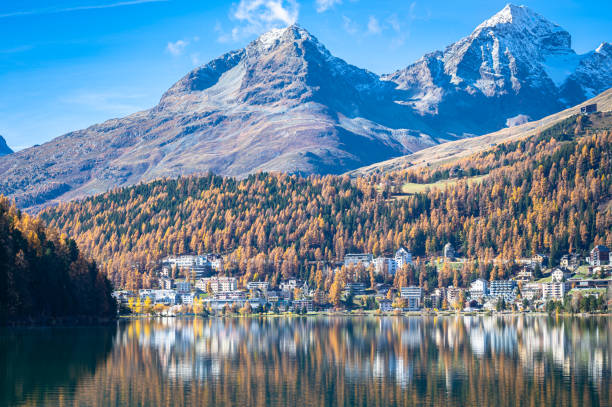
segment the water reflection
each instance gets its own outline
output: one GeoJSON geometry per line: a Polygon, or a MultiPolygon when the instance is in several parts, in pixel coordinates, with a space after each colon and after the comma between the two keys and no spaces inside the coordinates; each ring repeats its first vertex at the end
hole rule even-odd
{"type": "MultiPolygon", "coordinates": [[[[7,360],[8,378],[3,386],[23,389],[21,395],[1,400],[19,404],[38,404],[43,396],[49,404],[112,405],[242,405],[367,406],[415,405],[611,405],[611,380],[612,318],[488,317],[465,317],[436,318],[369,317],[353,318],[183,319],[137,320],[118,324],[110,353],[96,338],[97,358],[86,354],[65,360],[68,368],[58,359],[48,373],[36,378],[37,355],[26,359],[34,366],[23,371],[20,365],[25,350],[7,360]],[[73,374],[52,376],[51,370],[73,374]],[[69,388],[73,391],[48,391],[52,388],[69,388]]],[[[51,351],[61,344],[59,340],[45,345],[51,351]]],[[[37,347],[35,339],[22,347],[37,347]]],[[[3,345],[17,339],[3,337],[3,345]]]]}
{"type": "Polygon", "coordinates": [[[86,329],[62,328],[34,328],[0,329],[0,405],[48,405],[49,399],[73,399],[79,384],[87,378],[93,377],[99,364],[106,360],[112,349],[116,331],[114,327],[90,327],[86,329]]]}

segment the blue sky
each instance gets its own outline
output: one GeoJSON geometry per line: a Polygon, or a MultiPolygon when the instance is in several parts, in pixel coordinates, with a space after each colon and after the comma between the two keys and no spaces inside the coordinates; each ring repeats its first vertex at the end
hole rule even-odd
{"type": "MultiPolygon", "coordinates": [[[[440,49],[468,34],[481,22],[503,8],[507,0],[424,1],[370,0],[243,0],[227,1],[197,0],[21,0],[0,2],[0,108],[0,132],[13,149],[21,149],[110,118],[123,116],[155,105],[163,92],[190,70],[232,49],[240,48],[266,29],[296,21],[311,32],[336,55],[355,65],[380,73],[392,72],[413,62],[425,53],[440,49]]],[[[522,2],[572,33],[575,51],[581,53],[594,49],[603,41],[612,41],[612,1],[536,0],[522,2]]]]}

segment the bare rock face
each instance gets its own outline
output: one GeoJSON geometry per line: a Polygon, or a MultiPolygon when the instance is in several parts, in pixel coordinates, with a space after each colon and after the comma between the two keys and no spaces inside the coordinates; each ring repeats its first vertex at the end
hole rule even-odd
{"type": "Polygon", "coordinates": [[[116,119],[59,137],[40,146],[27,149],[0,161],[0,193],[12,196],[22,208],[35,208],[53,201],[70,199],[156,178],[212,171],[216,173],[240,177],[258,171],[282,171],[290,173],[341,173],[353,168],[408,153],[443,141],[407,106],[394,103],[394,84],[379,79],[377,75],[351,65],[331,55],[318,40],[301,27],[296,25],[266,33],[242,50],[230,52],[187,74],[165,93],[156,107],[121,119],[116,119]]]}
{"type": "Polygon", "coordinates": [[[451,133],[468,135],[483,134],[497,130],[516,117],[527,117],[538,119],[581,102],[598,94],[612,86],[612,55],[609,44],[605,43],[595,51],[578,56],[571,47],[571,37],[568,32],[524,6],[507,5],[504,9],[478,26],[472,34],[447,47],[445,51],[439,51],[426,55],[414,64],[383,78],[396,84],[398,89],[406,93],[405,102],[415,108],[429,122],[442,122],[451,133]]]}
{"type": "Polygon", "coordinates": [[[13,153],[13,151],[7,144],[4,138],[0,135],[0,156],[8,155],[13,153]]]}
{"type": "Polygon", "coordinates": [[[526,8],[509,5],[481,25],[469,36],[441,51],[430,53],[405,69],[382,77],[333,56],[315,37],[297,25],[268,32],[242,49],[230,52],[190,72],[167,91],[156,107],[119,119],[115,119],[64,135],[45,144],[0,157],[0,192],[15,199],[20,207],[34,209],[59,201],[85,196],[151,179],[212,171],[219,174],[241,177],[257,171],[278,171],[303,174],[340,173],[469,135],[487,133],[529,118],[537,119],[582,101],[612,85],[612,54],[610,44],[604,43],[597,50],[585,55],[577,55],[571,48],[571,37],[566,31],[526,8]]]}

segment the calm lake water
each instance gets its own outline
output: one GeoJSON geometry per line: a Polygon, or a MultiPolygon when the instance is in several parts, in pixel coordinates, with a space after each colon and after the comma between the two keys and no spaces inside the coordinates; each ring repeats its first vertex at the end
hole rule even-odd
{"type": "Polygon", "coordinates": [[[89,406],[344,406],[402,406],[407,405],[468,406],[605,406],[612,405],[611,378],[612,318],[494,317],[312,317],[249,319],[155,319],[123,321],[110,328],[65,328],[5,329],[0,331],[0,405],[89,406]]]}

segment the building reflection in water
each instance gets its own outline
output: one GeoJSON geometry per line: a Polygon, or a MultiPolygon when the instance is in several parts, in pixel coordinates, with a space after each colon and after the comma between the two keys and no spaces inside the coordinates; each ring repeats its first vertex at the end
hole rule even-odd
{"type": "Polygon", "coordinates": [[[366,317],[360,318],[326,317],[211,319],[172,319],[136,320],[119,324],[110,354],[100,363],[92,377],[75,387],[72,401],[88,405],[264,405],[301,404],[305,406],[342,405],[516,405],[519,399],[523,405],[610,405],[612,318],[563,318],[522,316],[492,317],[457,316],[453,317],[366,317]]]}

